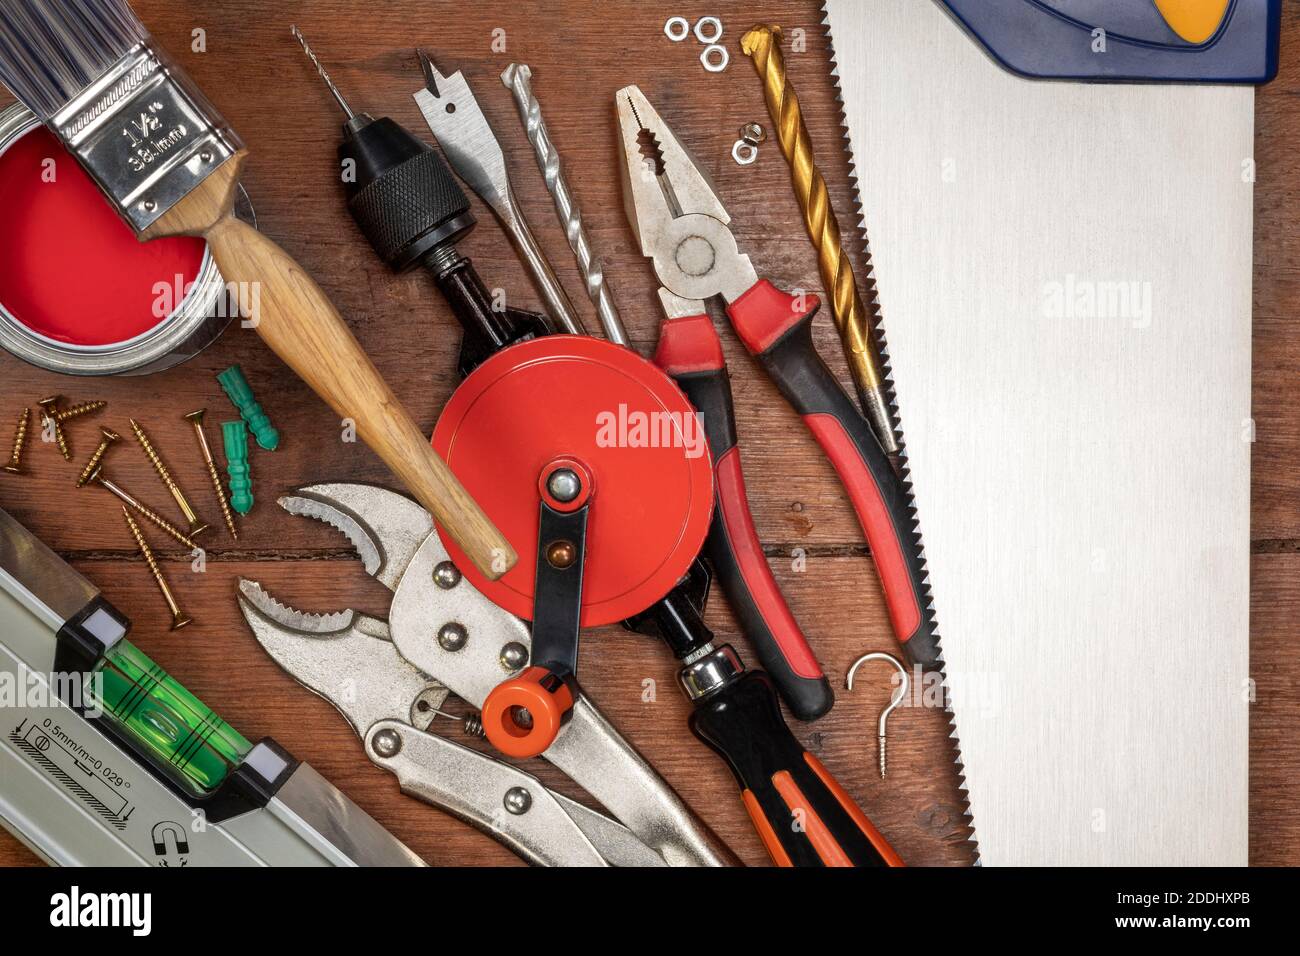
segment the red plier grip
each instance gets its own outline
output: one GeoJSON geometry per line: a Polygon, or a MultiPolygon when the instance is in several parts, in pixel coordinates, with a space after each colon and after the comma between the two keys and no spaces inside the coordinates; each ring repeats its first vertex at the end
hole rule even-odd
{"type": "Polygon", "coordinates": [[[793,297],[762,279],[728,306],[728,314],[740,338],[804,421],[835,468],[859,520],[875,562],[895,635],[913,663],[931,670],[941,665],[931,616],[927,612],[927,594],[920,544],[909,509],[905,488],[857,407],[843,390],[812,344],[811,323],[821,301],[814,295],[793,297]]]}
{"type": "Polygon", "coordinates": [[[720,341],[709,315],[694,315],[664,321],[654,362],[676,381],[698,412],[713,456],[715,480],[715,511],[704,551],[744,632],[795,718],[812,721],[830,711],[835,699],[831,686],[771,572],[751,516],[737,441],[732,397],[720,341]]]}

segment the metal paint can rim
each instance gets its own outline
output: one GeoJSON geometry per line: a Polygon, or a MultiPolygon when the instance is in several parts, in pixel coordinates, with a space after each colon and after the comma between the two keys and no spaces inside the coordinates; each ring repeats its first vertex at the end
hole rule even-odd
{"type": "MultiPolygon", "coordinates": [[[[209,250],[205,250],[196,279],[178,307],[152,328],[128,340],[104,345],[75,345],[47,338],[18,320],[0,302],[0,347],[34,366],[65,374],[90,376],[109,375],[137,375],[163,370],[191,358],[218,338],[233,317],[231,309],[224,308],[226,285],[209,250]]],[[[41,124],[37,117],[19,103],[0,111],[0,153],[41,124]]],[[[241,186],[236,208],[240,218],[256,224],[251,205],[241,186]]]]}

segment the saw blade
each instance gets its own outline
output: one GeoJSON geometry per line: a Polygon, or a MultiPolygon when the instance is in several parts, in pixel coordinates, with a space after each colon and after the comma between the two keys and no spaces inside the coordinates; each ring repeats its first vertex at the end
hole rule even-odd
{"type": "Polygon", "coordinates": [[[925,600],[921,611],[932,628],[941,663],[938,673],[941,680],[942,699],[947,715],[947,731],[952,744],[952,755],[958,792],[961,796],[962,821],[968,833],[973,862],[978,865],[979,851],[975,822],[971,810],[955,712],[950,698],[946,660],[943,653],[943,636],[938,623],[929,566],[922,529],[922,520],[914,492],[906,439],[905,419],[899,405],[888,343],[889,328],[878,285],[871,244],[866,225],[856,165],[849,136],[849,122],[843,107],[844,98],[840,85],[840,71],[830,10],[831,2],[823,5],[823,26],[831,43],[831,79],[838,93],[837,100],[841,104],[840,125],[844,132],[845,150],[848,156],[850,186],[854,200],[854,216],[862,248],[857,264],[862,278],[861,293],[879,344],[879,362],[885,394],[888,401],[898,448],[897,462],[899,476],[907,500],[912,532],[925,572],[925,600]]]}
{"type": "Polygon", "coordinates": [[[981,862],[987,865],[1240,865],[1247,861],[1249,482],[1252,90],[1246,88],[1043,83],[1013,77],[990,60],[935,3],[828,0],[824,7],[839,63],[854,65],[837,77],[889,340],[891,376],[927,546],[927,569],[943,617],[946,679],[981,862]]]}

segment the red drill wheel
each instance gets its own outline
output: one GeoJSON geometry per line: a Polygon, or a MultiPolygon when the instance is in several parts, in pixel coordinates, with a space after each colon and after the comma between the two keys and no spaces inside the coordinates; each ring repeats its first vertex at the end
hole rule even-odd
{"type": "Polygon", "coordinates": [[[710,524],[714,493],[711,461],[704,432],[687,398],[660,369],[628,349],[587,336],[553,335],[515,345],[489,358],[464,380],[445,407],[433,433],[433,446],[519,554],[518,564],[498,580],[489,582],[440,527],[441,538],[457,568],[489,599],[520,617],[532,620],[539,530],[540,477],[549,464],[561,459],[576,460],[591,478],[582,600],[581,626],[614,623],[639,613],[667,594],[699,553],[710,524]]]}

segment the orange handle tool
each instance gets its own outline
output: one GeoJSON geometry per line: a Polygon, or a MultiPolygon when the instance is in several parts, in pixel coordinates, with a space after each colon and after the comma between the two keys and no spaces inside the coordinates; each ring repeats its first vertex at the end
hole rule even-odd
{"type": "Polygon", "coordinates": [[[904,866],[901,858],[817,758],[807,752],[792,734],[782,716],[771,680],[762,670],[748,671],[697,702],[690,720],[691,731],[726,760],[742,788],[744,804],[774,864],[786,867],[904,866]]]}

